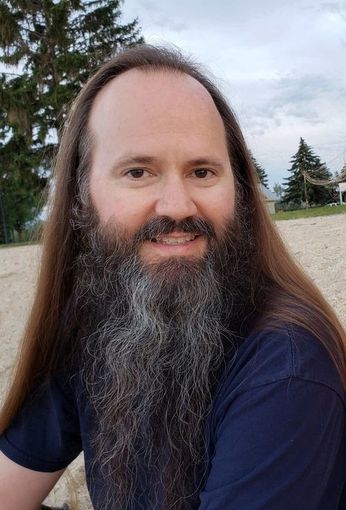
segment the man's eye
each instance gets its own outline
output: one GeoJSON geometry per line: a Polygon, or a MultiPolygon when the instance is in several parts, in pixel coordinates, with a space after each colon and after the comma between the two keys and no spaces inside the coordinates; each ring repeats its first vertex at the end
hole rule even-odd
{"type": "Polygon", "coordinates": [[[212,175],[212,173],[209,169],[203,168],[198,169],[194,170],[194,173],[197,178],[203,179],[212,175]]]}
{"type": "Polygon", "coordinates": [[[139,168],[134,168],[136,169],[131,169],[126,172],[126,175],[134,179],[139,179],[146,175],[148,173],[146,170],[139,168]]]}

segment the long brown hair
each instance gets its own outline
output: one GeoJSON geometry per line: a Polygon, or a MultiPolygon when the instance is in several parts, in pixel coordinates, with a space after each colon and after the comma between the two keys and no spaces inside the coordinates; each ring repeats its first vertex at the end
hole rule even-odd
{"type": "Polygon", "coordinates": [[[270,217],[262,200],[255,171],[241,131],[234,114],[218,89],[196,64],[185,58],[177,51],[145,45],[141,45],[125,51],[112,58],[88,81],[73,104],[62,135],[60,147],[56,160],[54,176],[54,196],[43,236],[43,249],[40,273],[35,298],[25,332],[12,384],[0,416],[0,433],[6,429],[18,411],[33,385],[38,381],[47,381],[63,362],[70,339],[58,334],[62,315],[72,291],[73,279],[73,264],[79,251],[78,232],[73,227],[73,211],[81,205],[81,182],[87,178],[90,147],[87,126],[90,110],[96,95],[109,81],[130,69],[140,68],[144,71],[163,69],[187,74],[199,81],[209,92],[224,122],[227,138],[230,160],[235,176],[242,191],[242,197],[251,212],[257,244],[258,266],[266,280],[272,283],[272,294],[268,298],[269,308],[259,327],[275,326],[286,322],[299,325],[312,332],[325,346],[334,361],[346,389],[346,335],[335,314],[311,280],[307,277],[292,258],[280,237],[270,217]]]}

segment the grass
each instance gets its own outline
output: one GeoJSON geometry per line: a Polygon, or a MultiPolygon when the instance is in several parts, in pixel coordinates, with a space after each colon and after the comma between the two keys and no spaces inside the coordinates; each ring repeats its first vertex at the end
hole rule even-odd
{"type": "Polygon", "coordinates": [[[283,211],[273,214],[272,217],[275,221],[278,220],[286,220],[311,217],[324,216],[338,214],[346,214],[346,204],[329,207],[331,206],[315,207],[291,211],[283,211]]]}

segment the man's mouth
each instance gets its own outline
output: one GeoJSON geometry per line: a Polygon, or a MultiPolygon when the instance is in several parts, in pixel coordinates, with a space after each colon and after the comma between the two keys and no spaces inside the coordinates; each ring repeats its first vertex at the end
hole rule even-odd
{"type": "Polygon", "coordinates": [[[179,245],[188,243],[195,240],[195,239],[200,236],[196,234],[174,234],[170,235],[161,235],[151,239],[152,242],[157,243],[171,245],[179,245]]]}

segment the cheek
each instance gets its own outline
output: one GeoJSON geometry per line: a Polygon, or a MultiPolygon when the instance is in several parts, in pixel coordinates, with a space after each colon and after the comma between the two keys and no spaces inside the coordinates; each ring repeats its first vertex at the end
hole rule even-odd
{"type": "Polygon", "coordinates": [[[115,189],[110,186],[106,187],[95,185],[90,190],[92,203],[96,210],[101,223],[103,224],[112,223],[117,224],[124,227],[126,231],[131,233],[136,231],[144,223],[146,219],[147,204],[137,198],[129,196],[122,189],[115,189]]]}
{"type": "Polygon", "coordinates": [[[210,218],[213,223],[217,226],[222,226],[231,219],[232,219],[234,215],[235,203],[235,197],[234,188],[223,187],[223,188],[209,196],[206,213],[210,218]]]}
{"type": "Polygon", "coordinates": [[[145,218],[145,216],[139,204],[124,198],[118,197],[113,197],[100,205],[101,211],[100,217],[103,222],[113,222],[125,227],[127,231],[132,231],[137,229],[141,225],[145,218]]]}
{"type": "Polygon", "coordinates": [[[106,224],[110,218],[114,215],[115,211],[115,203],[119,202],[114,200],[114,196],[107,191],[103,186],[97,184],[90,187],[90,194],[92,203],[95,209],[102,224],[106,224]]]}

